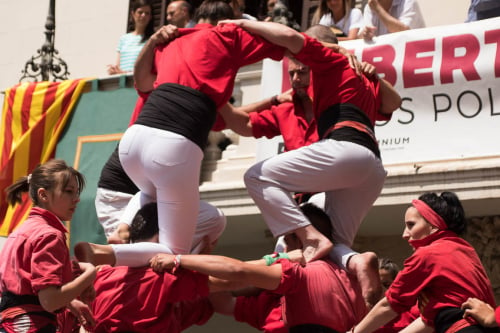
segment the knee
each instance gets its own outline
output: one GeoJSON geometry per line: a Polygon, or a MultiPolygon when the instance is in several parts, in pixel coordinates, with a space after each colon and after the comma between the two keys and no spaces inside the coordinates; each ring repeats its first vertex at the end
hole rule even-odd
{"type": "Polygon", "coordinates": [[[250,184],[254,183],[258,176],[254,166],[253,166],[246,171],[244,175],[244,182],[247,186],[250,184]]]}
{"type": "Polygon", "coordinates": [[[214,222],[215,228],[214,232],[215,231],[214,239],[218,239],[221,235],[225,229],[226,225],[227,225],[227,221],[226,217],[221,210],[217,208],[217,210],[216,208],[218,214],[215,217],[214,222]]]}

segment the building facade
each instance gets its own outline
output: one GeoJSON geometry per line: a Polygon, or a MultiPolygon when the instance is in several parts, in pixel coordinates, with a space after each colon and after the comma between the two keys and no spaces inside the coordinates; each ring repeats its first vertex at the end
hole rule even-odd
{"type": "MultiPolygon", "coordinates": [[[[499,234],[500,226],[500,154],[489,148],[487,141],[498,142],[490,127],[499,124],[495,113],[500,113],[500,109],[494,106],[495,96],[500,94],[495,77],[488,89],[481,94],[481,105],[489,115],[471,123],[464,133],[468,135],[469,149],[481,154],[448,154],[450,145],[459,139],[446,132],[441,136],[438,131],[445,131],[446,125],[436,131],[424,127],[408,130],[407,135],[388,136],[383,144],[392,149],[397,146],[415,131],[429,133],[430,138],[425,147],[437,151],[435,157],[417,149],[400,160],[390,157],[386,166],[388,177],[381,195],[363,223],[354,246],[358,251],[373,250],[382,257],[389,257],[400,264],[412,252],[407,243],[401,239],[404,212],[410,201],[425,191],[455,191],[463,201],[471,224],[466,237],[475,246],[492,280],[497,298],[500,303],[500,268],[495,264],[500,258],[499,234]]],[[[256,161],[276,152],[279,139],[271,140],[240,137],[230,131],[211,132],[205,155],[200,188],[202,198],[222,209],[228,218],[228,225],[215,252],[243,259],[253,259],[272,250],[274,242],[257,208],[247,193],[243,181],[243,173],[256,161]],[[223,150],[219,149],[222,141],[231,143],[223,150]]],[[[71,78],[95,78],[101,91],[118,89],[120,79],[106,75],[106,65],[115,62],[118,39],[127,29],[128,0],[92,0],[81,2],[59,0],[56,5],[56,27],[55,46],[61,56],[68,64],[71,78]]],[[[0,39],[4,47],[0,57],[0,89],[5,89],[17,83],[25,63],[43,43],[48,1],[21,0],[14,3],[0,0],[0,12],[4,13],[0,22],[0,39]]],[[[426,24],[429,27],[449,26],[465,21],[469,0],[445,0],[441,1],[419,0],[426,24]]],[[[237,104],[247,104],[269,95],[270,89],[263,89],[263,62],[241,69],[237,79],[234,94],[237,104]]],[[[190,328],[188,332],[210,332],[234,330],[255,332],[246,325],[234,323],[230,318],[215,316],[206,326],[190,328]]],[[[464,91],[476,91],[465,87],[451,101],[456,103],[464,91]]],[[[408,113],[401,112],[396,121],[406,122],[408,113]]],[[[437,96],[439,92],[432,92],[435,104],[444,102],[437,96]]],[[[130,114],[134,105],[122,112],[130,114]]],[[[314,2],[304,2],[304,8],[314,2]]]]}

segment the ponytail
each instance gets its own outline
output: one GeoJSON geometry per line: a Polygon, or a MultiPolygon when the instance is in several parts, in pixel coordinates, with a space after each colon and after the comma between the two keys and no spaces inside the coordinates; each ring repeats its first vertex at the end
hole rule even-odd
{"type": "Polygon", "coordinates": [[[38,190],[43,187],[46,190],[53,190],[59,186],[63,187],[67,185],[71,177],[76,177],[79,192],[80,194],[85,185],[85,180],[83,175],[72,167],[67,165],[65,161],[60,159],[52,159],[43,164],[37,165],[31,174],[20,178],[6,189],[7,197],[8,202],[12,205],[22,202],[22,193],[29,192],[32,201],[34,205],[38,205],[38,190]]]}
{"type": "Polygon", "coordinates": [[[29,191],[29,183],[30,177],[28,176],[23,176],[11,185],[5,189],[5,191],[7,195],[7,200],[10,205],[14,205],[17,203],[21,203],[22,201],[22,194],[29,191]]]}

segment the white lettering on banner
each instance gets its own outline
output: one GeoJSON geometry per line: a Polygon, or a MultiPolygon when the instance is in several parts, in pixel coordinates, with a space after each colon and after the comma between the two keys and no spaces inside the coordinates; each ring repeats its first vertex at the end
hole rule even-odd
{"type": "MultiPolygon", "coordinates": [[[[476,22],[411,30],[377,37],[373,43],[367,43],[363,40],[344,41],[340,44],[350,50],[361,60],[370,62],[376,65],[379,75],[392,83],[403,99],[401,108],[394,113],[391,120],[387,122],[377,122],[376,131],[384,164],[409,163],[477,157],[494,156],[500,154],[500,58],[500,17],[476,22]]],[[[263,72],[262,86],[281,85],[281,77],[265,77],[263,72]]]]}

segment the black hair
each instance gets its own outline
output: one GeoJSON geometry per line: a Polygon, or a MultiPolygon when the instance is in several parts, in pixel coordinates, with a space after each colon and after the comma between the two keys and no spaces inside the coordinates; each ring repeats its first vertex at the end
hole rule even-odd
{"type": "Polygon", "coordinates": [[[399,266],[390,259],[388,258],[380,258],[379,261],[379,269],[383,269],[389,272],[393,280],[395,279],[400,269],[399,270],[399,266]]]}
{"type": "Polygon", "coordinates": [[[331,241],[332,241],[333,228],[330,217],[326,213],[324,210],[315,205],[311,203],[306,202],[299,206],[301,210],[311,223],[317,230],[331,241]]]}
{"type": "Polygon", "coordinates": [[[201,20],[208,20],[210,23],[215,25],[219,21],[225,19],[233,19],[234,17],[233,9],[231,7],[226,1],[216,0],[204,0],[198,8],[195,13],[195,21],[198,22],[201,20]]]}
{"type": "Polygon", "coordinates": [[[154,236],[159,233],[158,222],[158,217],[157,202],[152,202],[143,206],[136,214],[132,222],[129,230],[130,242],[134,243],[146,240],[154,236]]]}
{"type": "Polygon", "coordinates": [[[443,192],[438,196],[436,193],[428,192],[421,195],[418,199],[424,202],[440,216],[443,218],[449,229],[459,235],[465,232],[467,225],[467,221],[465,217],[465,213],[462,205],[457,195],[452,192],[443,192]]]}
{"type": "MultiPolygon", "coordinates": [[[[142,37],[141,42],[145,42],[146,41],[151,37],[154,32],[153,6],[151,0],[136,0],[132,3],[131,8],[131,12],[133,13],[138,9],[145,6],[149,6],[151,10],[151,17],[149,22],[145,29],[144,33],[142,37]]],[[[131,19],[131,27],[129,30],[131,31],[135,29],[135,21],[134,23],[132,16],[131,19]]]]}
{"type": "Polygon", "coordinates": [[[72,167],[67,165],[65,161],[60,159],[53,159],[41,164],[37,165],[30,175],[21,177],[15,182],[13,184],[6,188],[7,200],[11,205],[22,202],[22,193],[29,192],[31,200],[36,207],[39,203],[38,198],[38,189],[43,188],[48,191],[56,189],[59,185],[62,188],[66,187],[72,177],[76,177],[78,188],[78,193],[81,193],[85,185],[85,180],[83,175],[72,167]]]}

